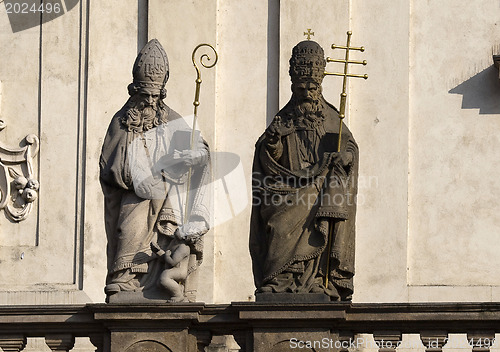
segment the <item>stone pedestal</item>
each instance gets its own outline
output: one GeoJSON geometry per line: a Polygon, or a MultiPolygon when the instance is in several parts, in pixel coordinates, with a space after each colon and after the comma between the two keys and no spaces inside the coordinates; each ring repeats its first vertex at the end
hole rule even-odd
{"type": "Polygon", "coordinates": [[[87,305],[96,323],[106,330],[103,349],[104,352],[126,352],[149,351],[153,352],[172,351],[208,351],[274,352],[294,350],[330,352],[339,350],[339,341],[345,340],[346,334],[353,329],[346,325],[348,312],[352,307],[351,303],[323,302],[312,303],[296,302],[234,302],[230,305],[207,305],[203,303],[97,304],[87,305]]]}
{"type": "Polygon", "coordinates": [[[327,303],[281,302],[273,302],[238,303],[232,303],[232,307],[236,308],[239,312],[239,318],[246,321],[251,326],[252,338],[246,349],[257,352],[275,352],[296,350],[305,351],[337,351],[336,342],[338,346],[340,324],[346,318],[346,310],[350,303],[341,303],[331,302],[327,303]]]}
{"type": "Polygon", "coordinates": [[[253,351],[286,352],[295,350],[306,351],[316,351],[327,352],[334,351],[333,347],[336,340],[332,335],[328,328],[296,328],[294,329],[280,328],[267,329],[263,328],[256,328],[253,335],[254,341],[253,340],[254,347],[253,351]]]}
{"type": "Polygon", "coordinates": [[[203,351],[204,346],[210,343],[209,337],[204,334],[197,335],[196,330],[192,329],[193,323],[197,323],[200,312],[204,309],[204,303],[181,303],[179,304],[144,304],[140,305],[112,304],[93,305],[91,309],[93,310],[95,319],[102,322],[109,332],[110,339],[108,344],[109,352],[137,352],[141,351],[164,352],[203,351]]]}
{"type": "Polygon", "coordinates": [[[256,297],[256,302],[267,302],[296,303],[311,303],[326,302],[330,302],[330,297],[325,294],[319,293],[298,294],[294,293],[257,293],[255,297],[256,297]]]}
{"type": "Polygon", "coordinates": [[[196,351],[196,340],[191,339],[186,329],[181,329],[175,330],[171,329],[165,330],[161,329],[156,331],[136,332],[123,331],[111,332],[111,352],[119,351],[130,352],[137,352],[148,351],[152,352],[189,351],[196,351]]]}

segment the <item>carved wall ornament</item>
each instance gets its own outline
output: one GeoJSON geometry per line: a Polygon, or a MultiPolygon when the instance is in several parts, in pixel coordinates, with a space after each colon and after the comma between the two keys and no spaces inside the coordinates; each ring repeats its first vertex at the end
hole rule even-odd
{"type": "MultiPolygon", "coordinates": [[[[4,209],[7,217],[13,221],[18,222],[26,219],[31,211],[33,202],[38,198],[39,183],[35,178],[35,173],[33,167],[33,158],[37,155],[39,148],[39,139],[35,134],[30,134],[25,137],[25,146],[20,148],[7,148],[0,144],[0,210],[4,209]]],[[[2,120],[0,121],[0,130],[6,127],[2,120]]]]}

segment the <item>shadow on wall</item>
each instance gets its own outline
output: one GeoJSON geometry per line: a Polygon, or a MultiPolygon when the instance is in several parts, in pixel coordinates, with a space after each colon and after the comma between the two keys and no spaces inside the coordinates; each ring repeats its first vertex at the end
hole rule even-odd
{"type": "Polygon", "coordinates": [[[63,4],[61,0],[46,0],[42,1],[38,0],[25,0],[21,1],[15,0],[3,0],[11,27],[14,33],[31,28],[50,21],[60,16],[74,8],[79,2],[79,0],[64,0],[63,4]]]}
{"type": "Polygon", "coordinates": [[[492,65],[479,73],[460,84],[449,91],[450,94],[459,94],[463,95],[462,105],[462,109],[479,109],[479,114],[500,114],[500,89],[499,70],[492,65]]]}

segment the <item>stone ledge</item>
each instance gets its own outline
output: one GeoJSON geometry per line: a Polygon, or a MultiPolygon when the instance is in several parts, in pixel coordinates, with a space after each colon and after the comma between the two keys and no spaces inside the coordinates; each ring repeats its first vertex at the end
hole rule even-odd
{"type": "Polygon", "coordinates": [[[112,321],[119,324],[134,321],[180,321],[199,330],[210,329],[218,329],[226,331],[232,327],[239,329],[247,329],[260,321],[275,321],[271,324],[309,324],[313,321],[317,323],[330,325],[343,329],[369,333],[374,329],[399,330],[406,332],[417,332],[421,330],[442,329],[451,332],[464,332],[468,330],[496,329],[500,318],[500,303],[385,303],[381,304],[349,303],[290,303],[286,304],[278,302],[234,302],[230,304],[181,303],[141,304],[126,305],[120,304],[54,305],[28,306],[0,306],[0,332],[21,331],[27,334],[60,329],[67,331],[82,331],[86,329],[90,331],[102,331],[106,323],[112,321]]]}

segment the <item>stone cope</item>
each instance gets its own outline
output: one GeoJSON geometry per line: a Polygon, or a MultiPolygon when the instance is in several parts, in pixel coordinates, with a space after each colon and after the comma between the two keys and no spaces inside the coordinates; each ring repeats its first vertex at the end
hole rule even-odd
{"type": "Polygon", "coordinates": [[[293,48],[289,71],[292,83],[292,98],[278,113],[256,144],[253,167],[253,200],[250,235],[250,251],[252,258],[257,300],[274,300],[279,296],[294,300],[299,296],[314,300],[351,301],[353,290],[356,201],[358,168],[358,147],[349,129],[343,124],[340,152],[337,148],[340,121],[338,110],[324,99],[321,86],[326,64],[323,50],[315,41],[307,40],[298,44],[293,48]]]}

